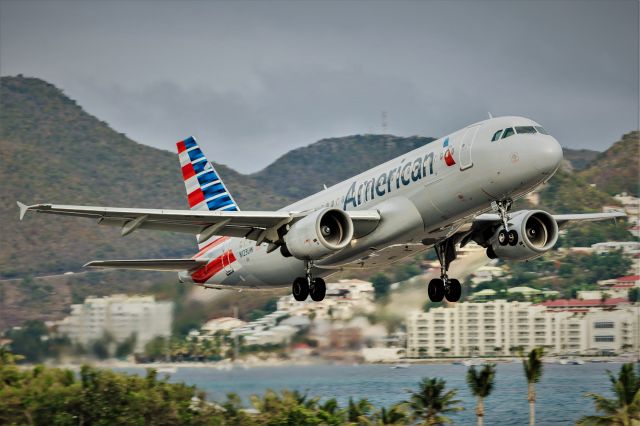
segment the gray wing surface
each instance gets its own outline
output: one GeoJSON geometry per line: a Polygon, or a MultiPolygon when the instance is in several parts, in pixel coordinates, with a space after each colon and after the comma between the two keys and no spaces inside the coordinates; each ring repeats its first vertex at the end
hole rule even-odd
{"type": "MultiPolygon", "coordinates": [[[[594,213],[572,214],[564,214],[552,215],[558,224],[559,227],[563,227],[571,223],[576,223],[607,220],[613,220],[626,217],[626,214],[622,212],[609,212],[607,213],[594,213]]],[[[476,217],[473,222],[477,224],[500,223],[500,218],[498,214],[493,214],[483,214],[476,217]]]]}
{"type": "MultiPolygon", "coordinates": [[[[169,231],[208,236],[215,235],[234,237],[242,237],[258,241],[264,240],[266,231],[276,229],[285,224],[294,222],[304,217],[309,212],[263,211],[205,211],[129,208],[46,204],[39,204],[28,206],[22,203],[18,202],[21,220],[28,211],[40,213],[95,219],[100,224],[121,227],[121,232],[124,236],[138,229],[169,231]]],[[[380,215],[377,210],[347,211],[354,224],[356,238],[372,231],[377,225],[380,220],[380,215]]]]}

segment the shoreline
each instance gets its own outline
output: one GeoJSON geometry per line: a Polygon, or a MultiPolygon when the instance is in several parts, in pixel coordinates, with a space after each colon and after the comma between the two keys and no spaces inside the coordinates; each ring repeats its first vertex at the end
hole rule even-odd
{"type": "MultiPolygon", "coordinates": [[[[212,362],[167,362],[139,363],[115,360],[85,360],[74,362],[57,363],[53,362],[47,362],[43,364],[49,367],[77,370],[83,365],[88,365],[99,368],[120,369],[129,369],[136,368],[140,369],[175,370],[182,368],[194,369],[198,368],[223,370],[294,366],[299,367],[321,365],[352,366],[367,365],[385,365],[391,367],[398,366],[409,367],[413,365],[461,364],[467,366],[486,363],[505,364],[520,362],[523,358],[517,357],[483,358],[444,358],[422,359],[405,359],[368,362],[339,361],[322,359],[310,359],[292,360],[288,359],[274,360],[243,360],[235,361],[227,360],[212,362]]],[[[617,363],[636,362],[636,358],[620,357],[575,357],[587,363],[617,363]]],[[[546,364],[560,364],[560,357],[550,357],[542,360],[546,364]]],[[[35,365],[26,364],[22,367],[30,368],[35,365]]]]}

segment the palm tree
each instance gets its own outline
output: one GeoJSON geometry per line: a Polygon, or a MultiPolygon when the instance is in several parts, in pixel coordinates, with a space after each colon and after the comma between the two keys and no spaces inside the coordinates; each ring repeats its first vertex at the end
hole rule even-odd
{"type": "Polygon", "coordinates": [[[383,407],[376,413],[377,425],[403,425],[407,423],[408,417],[406,410],[405,404],[401,403],[392,405],[390,408],[383,407]]]}
{"type": "Polygon", "coordinates": [[[593,393],[588,393],[587,396],[593,399],[597,411],[605,414],[600,416],[586,416],[581,418],[578,422],[579,425],[636,425],[640,424],[640,366],[637,374],[634,370],[633,363],[629,363],[622,366],[617,379],[609,370],[608,372],[615,398],[609,399],[601,395],[593,393]]]}
{"type": "Polygon", "coordinates": [[[478,426],[483,426],[484,408],[484,398],[488,397],[492,391],[494,386],[495,371],[495,364],[485,364],[480,372],[476,371],[475,366],[470,367],[467,373],[466,380],[470,388],[472,393],[477,399],[476,413],[478,426]]]}
{"type": "Polygon", "coordinates": [[[528,398],[530,410],[530,426],[535,426],[535,410],[536,394],[535,385],[541,378],[543,371],[542,359],[544,352],[544,348],[534,348],[523,361],[523,365],[528,385],[528,398]]]}
{"type": "Polygon", "coordinates": [[[424,378],[419,385],[419,392],[412,392],[410,400],[406,402],[412,412],[412,416],[413,420],[422,420],[422,425],[441,425],[447,423],[451,423],[451,419],[442,414],[457,412],[464,409],[456,404],[461,402],[455,398],[457,391],[456,389],[445,392],[445,387],[446,383],[443,379],[435,378],[424,378]]]}
{"type": "Polygon", "coordinates": [[[358,424],[364,422],[367,418],[367,417],[373,406],[366,398],[361,399],[356,402],[350,396],[347,411],[347,418],[349,422],[356,423],[358,424]]]}

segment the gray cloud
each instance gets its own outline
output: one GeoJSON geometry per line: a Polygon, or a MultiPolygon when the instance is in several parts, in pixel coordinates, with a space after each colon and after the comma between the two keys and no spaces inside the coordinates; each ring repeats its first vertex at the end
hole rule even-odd
{"type": "Polygon", "coordinates": [[[174,141],[192,133],[198,137],[211,158],[245,172],[258,170],[288,150],[325,137],[380,131],[381,111],[388,111],[389,131],[395,134],[438,136],[486,117],[486,113],[526,115],[544,124],[565,146],[604,149],[625,132],[638,127],[638,1],[404,2],[78,2],[0,2],[0,74],[22,74],[42,77],[60,86],[89,111],[139,142],[172,150],[174,141]]]}

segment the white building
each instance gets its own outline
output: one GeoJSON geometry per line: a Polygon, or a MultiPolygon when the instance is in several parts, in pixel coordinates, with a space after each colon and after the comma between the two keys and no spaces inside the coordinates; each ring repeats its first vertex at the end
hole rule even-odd
{"type": "Polygon", "coordinates": [[[173,302],[165,301],[155,301],[154,296],[139,296],[113,295],[105,298],[88,297],[83,304],[75,304],[71,306],[71,314],[58,323],[58,332],[69,337],[75,343],[86,345],[101,338],[106,334],[111,335],[116,343],[122,342],[135,333],[136,337],[135,353],[143,351],[146,344],[156,336],[170,337],[173,318],[173,302]]]}
{"type": "Polygon", "coordinates": [[[246,322],[236,318],[230,317],[221,317],[219,318],[211,319],[204,324],[201,328],[198,334],[198,338],[210,338],[219,332],[228,332],[233,329],[241,327],[247,324],[246,322]]]}
{"type": "Polygon", "coordinates": [[[372,283],[356,279],[343,279],[336,282],[331,282],[326,284],[326,298],[321,302],[314,302],[309,299],[303,302],[296,301],[292,296],[284,296],[279,299],[277,303],[277,307],[279,311],[287,312],[291,315],[309,315],[313,312],[314,317],[318,319],[349,320],[358,313],[365,314],[371,313],[375,311],[374,295],[374,289],[372,283]]]}
{"type": "Polygon", "coordinates": [[[458,303],[452,306],[435,308],[425,313],[415,313],[407,319],[407,357],[513,355],[515,348],[522,347],[525,351],[542,346],[551,354],[577,353],[582,354],[594,354],[598,352],[613,352],[620,353],[640,348],[639,326],[640,308],[624,305],[620,309],[608,310],[589,308],[578,310],[551,310],[543,304],[534,305],[529,302],[508,302],[503,299],[485,303],[458,303]]]}
{"type": "Polygon", "coordinates": [[[597,254],[601,254],[606,253],[613,251],[622,250],[623,254],[630,255],[634,255],[640,253],[640,242],[602,242],[600,243],[596,243],[591,246],[597,254]]]}
{"type": "Polygon", "coordinates": [[[326,298],[321,302],[314,302],[309,299],[305,301],[296,301],[291,295],[280,297],[277,302],[277,310],[257,320],[245,324],[231,330],[231,337],[242,336],[245,344],[253,344],[260,345],[287,342],[299,331],[310,326],[313,321],[317,322],[325,320],[330,321],[348,321],[357,314],[368,314],[375,311],[373,283],[355,279],[326,283],[326,298]]]}
{"type": "Polygon", "coordinates": [[[475,285],[485,282],[493,281],[496,277],[500,277],[504,275],[504,271],[501,267],[490,265],[484,265],[475,270],[472,274],[471,282],[475,285]]]}

